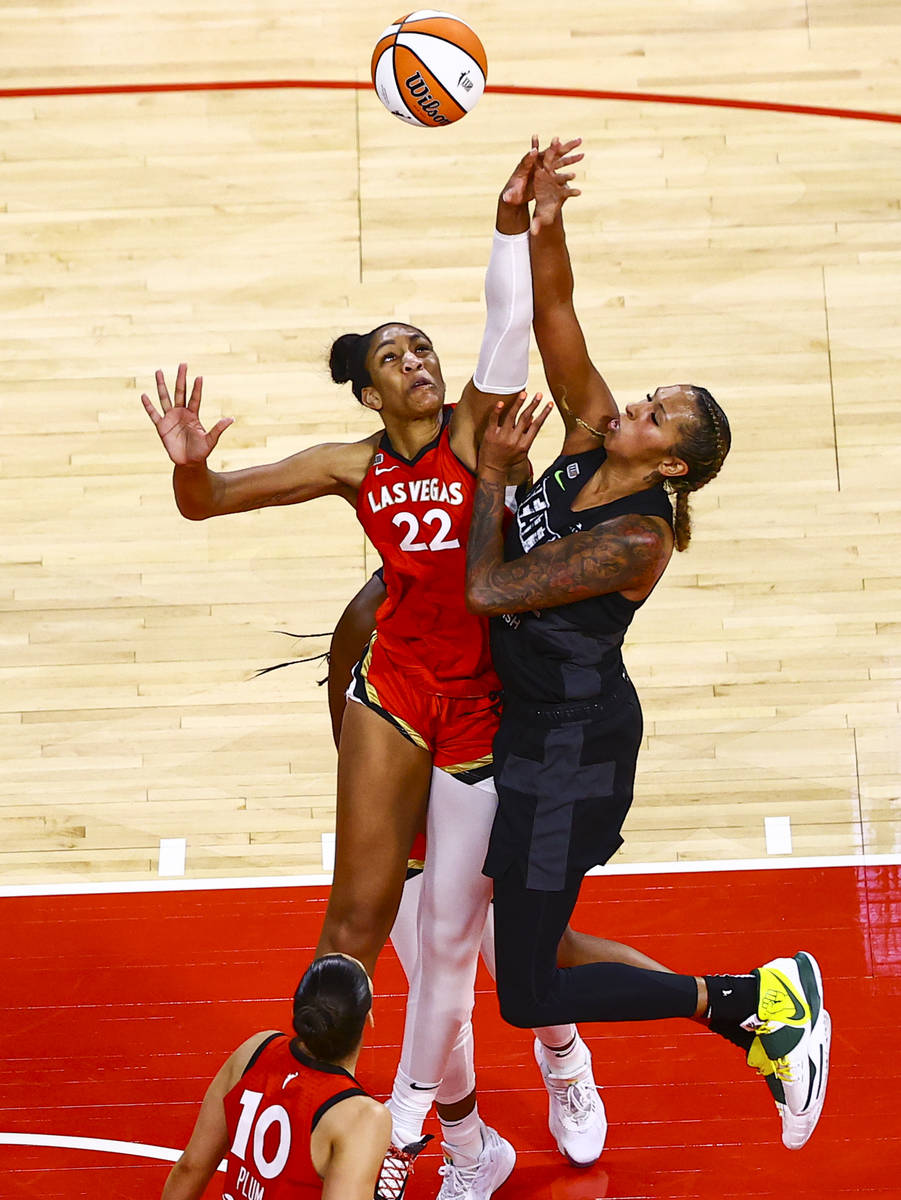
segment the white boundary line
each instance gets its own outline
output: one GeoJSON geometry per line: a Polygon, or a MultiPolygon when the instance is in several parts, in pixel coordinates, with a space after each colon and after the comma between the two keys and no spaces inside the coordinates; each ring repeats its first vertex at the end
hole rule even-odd
{"type": "MultiPolygon", "coordinates": [[[[0,1132],[0,1144],[39,1147],[49,1147],[128,1155],[136,1157],[175,1162],[180,1158],[183,1151],[156,1145],[95,1138],[25,1133],[0,1132]]],[[[219,1165],[217,1170],[225,1171],[225,1159],[219,1165]]]]}
{"type": "MultiPolygon", "coordinates": [[[[51,895],[103,894],[222,890],[265,888],[292,888],[331,885],[331,873],[289,876],[217,878],[31,885],[0,885],[0,898],[51,895]]],[[[760,870],[809,869],[901,865],[901,854],[864,854],[826,857],[817,856],[790,858],[740,859],[711,862],[670,862],[616,865],[592,868],[588,875],[638,876],[652,874],[686,874],[760,870]]]]}

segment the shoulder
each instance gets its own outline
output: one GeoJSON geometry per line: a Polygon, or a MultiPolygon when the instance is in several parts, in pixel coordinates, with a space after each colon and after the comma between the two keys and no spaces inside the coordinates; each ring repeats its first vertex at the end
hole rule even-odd
{"type": "Polygon", "coordinates": [[[354,442],[323,443],[317,449],[324,467],[336,482],[352,489],[359,488],[374,458],[384,431],[380,430],[364,439],[354,442]]]}
{"type": "Polygon", "coordinates": [[[241,1078],[255,1054],[266,1041],[274,1036],[285,1036],[279,1031],[271,1030],[254,1034],[243,1042],[232,1052],[219,1069],[208,1089],[207,1096],[224,1098],[241,1078]]]}
{"type": "Polygon", "coordinates": [[[229,1061],[236,1072],[236,1078],[240,1076],[247,1068],[249,1062],[264,1046],[266,1042],[277,1037],[286,1036],[279,1030],[268,1030],[254,1034],[243,1042],[233,1053],[229,1061]]]}
{"type": "Polygon", "coordinates": [[[322,1117],[316,1129],[333,1139],[356,1136],[365,1130],[377,1135],[391,1130],[391,1117],[386,1107],[368,1095],[355,1094],[345,1098],[330,1107],[322,1117]]]}

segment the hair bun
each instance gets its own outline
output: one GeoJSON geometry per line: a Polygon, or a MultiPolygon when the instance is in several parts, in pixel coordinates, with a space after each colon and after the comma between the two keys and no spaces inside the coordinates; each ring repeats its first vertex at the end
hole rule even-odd
{"type": "Polygon", "coordinates": [[[338,337],[332,345],[329,357],[329,368],[333,381],[338,384],[342,384],[353,379],[355,372],[355,357],[362,335],[354,333],[347,333],[338,337]]]}
{"type": "Polygon", "coordinates": [[[324,1034],[330,1026],[327,1016],[322,1010],[310,1005],[306,1005],[295,1012],[295,1027],[300,1036],[309,1035],[315,1036],[324,1034]]]}

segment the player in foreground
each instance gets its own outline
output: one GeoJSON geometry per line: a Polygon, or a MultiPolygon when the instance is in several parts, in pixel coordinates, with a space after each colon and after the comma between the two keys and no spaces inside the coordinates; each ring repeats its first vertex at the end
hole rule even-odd
{"type": "Polygon", "coordinates": [[[620,408],[590,358],[573,305],[573,277],[562,224],[562,204],[574,191],[554,176],[555,143],[534,172],[534,190],[547,212],[556,196],[556,218],[533,227],[534,330],[550,387],[565,420],[562,452],[535,484],[524,487],[506,537],[503,530],[506,480],[524,460],[552,405],[537,413],[538,400],[496,406],[479,451],[477,488],[468,545],[467,599],[474,612],[492,617],[491,654],[504,686],[504,704],[494,750],[498,805],[484,870],[493,879],[497,986],[503,1018],[519,1027],[566,1022],[644,1020],[680,1016],[708,1020],[717,1031],[748,1050],[749,1061],[766,1075],[781,1115],[784,1145],[797,1149],[809,1138],[822,1110],[829,1061],[830,1027],[818,964],[808,952],[778,958],[745,975],[679,975],[601,960],[561,969],[557,951],[588,869],[606,863],[622,842],[621,829],[630,806],[643,723],[638,698],[623,664],[621,648],[628,625],[662,576],[674,549],[685,550],[691,537],[687,497],[716,477],[730,448],[729,422],[709,391],[688,384],[659,387],[643,401],[620,408]]]}
{"type": "Polygon", "coordinates": [[[256,1033],[231,1054],[209,1085],[188,1145],[169,1173],[161,1200],[199,1200],[222,1159],[227,1157],[222,1200],[254,1199],[285,1200],[320,1197],[324,1200],[372,1200],[390,1138],[391,1122],[388,1111],[365,1092],[353,1075],[372,1003],[371,983],[361,963],[335,953],[314,961],[301,979],[293,1000],[293,1037],[274,1031],[256,1033]]]}

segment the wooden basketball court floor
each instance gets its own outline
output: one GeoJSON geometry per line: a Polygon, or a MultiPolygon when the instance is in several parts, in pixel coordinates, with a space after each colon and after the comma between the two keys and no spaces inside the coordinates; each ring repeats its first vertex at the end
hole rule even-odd
{"type": "MultiPolygon", "coordinates": [[[[0,927],[2,931],[0,1161],[5,1195],[66,1199],[155,1195],[218,1061],[251,1030],[284,1024],[287,998],[309,957],[323,909],[334,806],[334,757],[315,662],[257,677],[256,669],[325,649],[326,639],[293,640],[278,631],[323,635],[376,564],[349,510],[336,501],[191,526],[175,514],[165,460],[136,397],[182,358],[205,377],[205,416],[234,415],[214,464],[228,469],[278,457],[319,441],[368,435],[373,423],[327,380],[322,357],[333,336],[396,316],[432,331],[452,392],[467,380],[477,351],[494,196],[532,133],[584,136],[583,195],[566,210],[579,307],[593,354],[622,403],[676,378],[709,385],[731,416],[735,447],[720,480],[697,498],[695,538],[633,625],[626,654],[647,718],[635,806],[613,872],[588,880],[577,921],[688,970],[741,968],[806,945],[823,961],[835,1031],[833,1076],[822,1125],[804,1152],[784,1151],[768,1094],[728,1045],[679,1023],[587,1029],[611,1121],[608,1149],[595,1169],[577,1173],[551,1151],[528,1037],[500,1024],[488,979],[480,975],[475,1027],[483,1114],[516,1142],[520,1162],[503,1195],[582,1197],[899,1195],[899,647],[899,406],[901,21],[888,0],[792,0],[767,8],[749,0],[482,5],[460,10],[486,42],[493,88],[470,117],[447,131],[417,132],[389,117],[366,88],[370,45],[397,11],[273,0],[215,5],[62,0],[52,5],[4,6],[0,61],[0,555],[0,927]]],[[[377,969],[377,1025],[360,1070],[377,1093],[388,1092],[400,1034],[403,980],[390,949],[377,969]]],[[[415,1200],[437,1191],[437,1153],[426,1155],[408,1194],[415,1200]]],[[[548,461],[560,432],[545,430],[535,463],[548,461]]]]}

